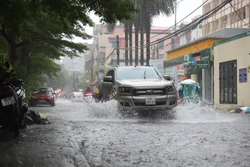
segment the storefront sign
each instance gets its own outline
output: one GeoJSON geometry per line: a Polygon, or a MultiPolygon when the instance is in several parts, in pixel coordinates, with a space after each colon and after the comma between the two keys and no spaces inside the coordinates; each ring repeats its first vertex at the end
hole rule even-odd
{"type": "Polygon", "coordinates": [[[201,60],[209,60],[210,58],[210,49],[207,49],[203,50],[200,52],[201,56],[201,60]]]}
{"type": "Polygon", "coordinates": [[[192,58],[192,55],[191,54],[187,54],[183,56],[183,63],[186,63],[191,62],[192,58]]]}
{"type": "Polygon", "coordinates": [[[192,58],[192,63],[191,61],[192,65],[196,65],[196,62],[200,60],[201,58],[201,56],[196,56],[192,58]]]}
{"type": "Polygon", "coordinates": [[[185,69],[183,65],[178,65],[176,67],[178,72],[179,71],[184,71],[184,69],[185,69]]]}
{"type": "Polygon", "coordinates": [[[209,60],[200,60],[196,62],[197,69],[198,68],[208,68],[209,66],[209,60]]]}
{"type": "Polygon", "coordinates": [[[202,57],[201,56],[201,60],[209,60],[210,59],[210,55],[206,55],[202,57]]]}
{"type": "Polygon", "coordinates": [[[239,81],[240,83],[245,82],[247,82],[247,68],[241,68],[243,69],[239,69],[239,81]]]}

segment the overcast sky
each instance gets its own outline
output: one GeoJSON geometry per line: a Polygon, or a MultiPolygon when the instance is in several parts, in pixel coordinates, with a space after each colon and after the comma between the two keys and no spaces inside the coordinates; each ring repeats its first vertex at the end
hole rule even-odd
{"type": "MultiPolygon", "coordinates": [[[[202,4],[202,0],[178,0],[177,15],[177,23],[188,15],[196,9],[202,4]]],[[[175,15],[173,14],[174,15],[170,16],[161,15],[153,19],[153,26],[166,27],[170,27],[174,25],[175,23],[175,15]]],[[[190,22],[192,18],[198,15],[201,15],[202,13],[202,7],[200,8],[186,19],[183,21],[188,22],[190,22]]],[[[96,23],[100,23],[99,20],[99,18],[93,14],[90,14],[91,19],[96,23]]],[[[88,34],[92,35],[93,30],[94,29],[90,27],[86,27],[85,29],[88,34]]],[[[92,43],[92,40],[84,41],[83,41],[79,39],[74,40],[77,42],[85,42],[92,43]]]]}

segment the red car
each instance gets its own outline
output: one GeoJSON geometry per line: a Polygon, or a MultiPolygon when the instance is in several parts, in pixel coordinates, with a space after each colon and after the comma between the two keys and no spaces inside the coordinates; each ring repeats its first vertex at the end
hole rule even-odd
{"type": "Polygon", "coordinates": [[[44,104],[48,105],[55,106],[55,94],[52,88],[47,87],[45,88],[41,88],[37,89],[33,92],[31,97],[29,101],[30,106],[35,106],[39,104],[44,104]]]}

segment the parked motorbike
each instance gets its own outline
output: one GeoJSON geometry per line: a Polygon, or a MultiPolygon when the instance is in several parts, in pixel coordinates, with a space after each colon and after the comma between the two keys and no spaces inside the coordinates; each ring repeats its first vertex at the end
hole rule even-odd
{"type": "Polygon", "coordinates": [[[26,96],[25,91],[25,89],[21,86],[24,84],[23,80],[19,79],[18,79],[14,81],[13,84],[18,97],[18,102],[20,110],[20,128],[25,128],[27,125],[25,120],[28,110],[28,105],[25,101],[26,96]]]}
{"type": "MultiPolygon", "coordinates": [[[[21,110],[22,106],[25,106],[25,104],[21,102],[25,97],[26,96],[22,93],[21,84],[22,84],[21,80],[13,79],[10,78],[14,76],[14,70],[9,71],[11,72],[6,72],[0,76],[0,101],[1,99],[0,106],[0,125],[3,129],[7,129],[13,132],[17,138],[20,134],[19,128],[24,119],[23,120],[24,116],[21,115],[21,110]],[[20,101],[20,103],[19,104],[19,99],[20,101]]],[[[6,63],[5,62],[6,69],[10,68],[10,64],[6,63]]]]}

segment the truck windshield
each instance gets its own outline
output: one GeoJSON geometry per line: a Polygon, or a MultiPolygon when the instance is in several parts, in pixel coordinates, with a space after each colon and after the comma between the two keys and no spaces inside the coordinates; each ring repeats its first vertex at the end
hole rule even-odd
{"type": "Polygon", "coordinates": [[[157,73],[154,68],[145,68],[136,67],[132,68],[119,68],[117,71],[117,79],[120,80],[138,80],[151,79],[161,79],[161,78],[157,73]]]}

